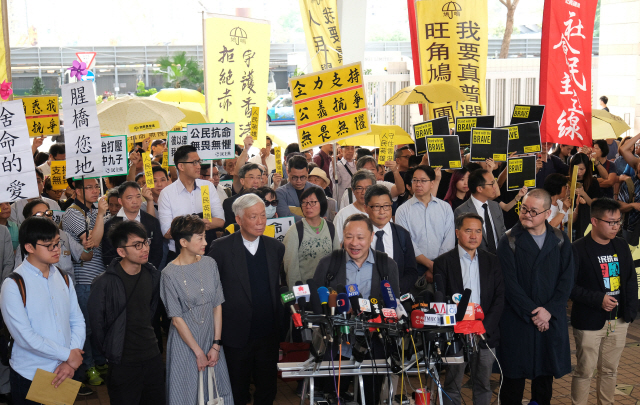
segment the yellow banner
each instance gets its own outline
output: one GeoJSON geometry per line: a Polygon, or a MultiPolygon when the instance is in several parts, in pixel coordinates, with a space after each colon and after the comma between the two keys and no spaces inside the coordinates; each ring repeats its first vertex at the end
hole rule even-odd
{"type": "Polygon", "coordinates": [[[144,153],[143,155],[142,153],[143,167],[144,172],[145,176],[145,179],[147,188],[155,188],[153,176],[151,160],[149,155],[148,153],[144,153]]]}
{"type": "MultiPolygon", "coordinates": [[[[2,81],[12,82],[10,68],[7,71],[8,57],[8,53],[10,53],[9,34],[8,32],[4,32],[4,26],[0,18],[0,83],[4,82],[2,81]]],[[[7,7],[7,2],[2,2],[2,14],[3,18],[8,15],[7,7]]],[[[6,25],[8,28],[8,21],[6,25]]]]}
{"type": "Polygon", "coordinates": [[[59,161],[51,161],[51,173],[50,175],[52,187],[53,190],[65,190],[68,186],[66,178],[66,161],[63,160],[59,161]]]}
{"type": "Polygon", "coordinates": [[[130,133],[134,133],[139,132],[151,130],[160,128],[160,124],[159,121],[150,121],[148,122],[143,122],[139,123],[131,124],[128,126],[129,130],[130,133]]]}
{"type": "MultiPolygon", "coordinates": [[[[267,105],[268,77],[270,50],[270,26],[269,21],[213,14],[206,14],[204,24],[205,95],[207,102],[207,115],[213,123],[235,123],[235,144],[242,144],[242,139],[251,132],[252,107],[262,107],[267,105]]],[[[258,123],[258,137],[255,146],[266,147],[266,108],[260,108],[258,123]]]]}
{"type": "Polygon", "coordinates": [[[57,116],[37,117],[28,117],[26,119],[30,137],[49,136],[60,135],[59,117],[57,116]]]}
{"type": "Polygon", "coordinates": [[[275,159],[276,163],[276,173],[282,176],[283,176],[282,158],[281,153],[281,147],[279,146],[274,148],[275,159]]]}
{"type": "Polygon", "coordinates": [[[390,132],[381,134],[380,139],[380,145],[378,159],[378,164],[384,165],[388,161],[395,161],[394,156],[394,150],[395,140],[394,142],[395,131],[388,131],[390,132]]]}
{"type": "Polygon", "coordinates": [[[49,95],[41,95],[39,96],[24,97],[22,100],[26,117],[49,115],[58,115],[58,95],[51,96],[49,95]]]}
{"type": "Polygon", "coordinates": [[[460,88],[468,97],[467,101],[455,103],[444,103],[428,104],[430,119],[448,115],[450,126],[454,125],[456,116],[478,116],[486,114],[486,96],[485,81],[488,50],[488,9],[487,0],[467,0],[455,2],[448,0],[421,0],[416,2],[416,11],[422,83],[447,83],[460,88]]]}
{"type": "Polygon", "coordinates": [[[212,218],[210,199],[210,192],[208,184],[200,187],[201,189],[201,193],[203,212],[203,218],[209,220],[213,219],[212,218]]]}
{"type": "Polygon", "coordinates": [[[168,151],[164,151],[162,155],[162,162],[161,167],[167,171],[167,174],[169,170],[168,165],[168,151]]]}
{"type": "Polygon", "coordinates": [[[258,136],[259,114],[259,107],[252,107],[251,112],[251,129],[250,131],[251,137],[255,140],[253,141],[257,140],[258,136]]]}
{"type": "Polygon", "coordinates": [[[325,0],[321,1],[313,0],[299,0],[301,12],[302,22],[304,28],[307,46],[313,69],[316,72],[341,66],[343,60],[342,56],[341,39],[338,21],[338,17],[337,0],[325,0]]]}
{"type": "Polygon", "coordinates": [[[292,94],[297,132],[301,150],[305,150],[371,131],[367,109],[365,89],[363,83],[361,63],[355,63],[316,74],[312,74],[290,78],[289,83],[292,94]]]}

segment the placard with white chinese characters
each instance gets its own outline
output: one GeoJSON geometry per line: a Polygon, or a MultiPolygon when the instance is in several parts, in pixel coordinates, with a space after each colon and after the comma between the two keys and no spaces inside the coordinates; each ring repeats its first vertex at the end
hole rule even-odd
{"type": "Polygon", "coordinates": [[[102,149],[102,160],[104,172],[103,177],[110,177],[114,176],[127,175],[129,167],[128,162],[128,156],[126,148],[127,142],[127,135],[119,135],[117,136],[101,137],[102,149]]]}
{"type": "Polygon", "coordinates": [[[221,159],[229,159],[235,157],[235,127],[234,123],[211,123],[207,124],[187,124],[187,143],[197,149],[199,158],[204,160],[221,159]]]}
{"type": "Polygon", "coordinates": [[[102,153],[100,129],[95,127],[84,130],[75,130],[67,132],[65,130],[67,168],[66,173],[67,178],[96,177],[103,175],[102,153]]]}
{"type": "Polygon", "coordinates": [[[65,120],[64,124],[65,130],[65,135],[72,130],[79,130],[89,128],[99,127],[96,103],[96,99],[93,87],[93,83],[89,82],[79,82],[62,85],[63,108],[65,120]]]}
{"type": "Polygon", "coordinates": [[[10,153],[22,151],[31,151],[31,144],[28,134],[27,124],[23,108],[22,102],[17,100],[1,103],[0,104],[0,153],[10,153]]]}
{"type": "Polygon", "coordinates": [[[281,242],[282,242],[284,238],[286,233],[289,229],[295,222],[295,218],[291,216],[287,217],[267,219],[266,226],[270,226],[273,225],[275,230],[275,234],[274,238],[281,242]]]}
{"type": "MultiPolygon", "coordinates": [[[[37,177],[35,173],[35,166],[30,171],[26,171],[16,174],[4,176],[0,176],[0,201],[11,203],[21,199],[36,198],[40,196],[37,181],[37,177]]],[[[7,156],[7,155],[0,156],[1,159],[7,156]]],[[[33,162],[31,155],[29,159],[33,162]]]]}
{"type": "Polygon", "coordinates": [[[168,160],[168,166],[175,166],[174,161],[174,155],[176,151],[180,146],[187,145],[187,131],[169,131],[167,138],[168,160]]]}

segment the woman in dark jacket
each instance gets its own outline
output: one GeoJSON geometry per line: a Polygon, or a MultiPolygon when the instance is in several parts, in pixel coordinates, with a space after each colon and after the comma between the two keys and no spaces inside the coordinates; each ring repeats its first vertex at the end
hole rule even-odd
{"type": "Polygon", "coordinates": [[[577,209],[573,216],[575,235],[573,240],[583,237],[586,230],[590,222],[590,207],[592,200],[600,196],[600,188],[598,182],[593,176],[593,164],[587,155],[583,153],[578,153],[571,159],[570,168],[570,173],[569,178],[572,178],[574,169],[578,171],[577,179],[582,185],[582,187],[576,187],[577,209]]]}

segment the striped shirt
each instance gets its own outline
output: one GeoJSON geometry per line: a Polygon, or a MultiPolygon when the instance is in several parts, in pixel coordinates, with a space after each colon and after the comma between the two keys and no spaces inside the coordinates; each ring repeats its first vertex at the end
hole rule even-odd
{"type": "MultiPolygon", "coordinates": [[[[95,277],[104,272],[105,268],[102,261],[102,244],[94,247],[92,260],[84,262],[74,262],[75,284],[90,285],[95,277]]],[[[86,226],[84,214],[73,206],[71,206],[66,211],[62,218],[62,228],[77,242],[82,244],[79,236],[85,232],[86,226]]],[[[84,210],[90,221],[89,226],[90,231],[94,228],[98,213],[98,209],[96,205],[92,205],[90,210],[83,204],[77,200],[73,203],[84,210]]],[[[109,213],[104,220],[105,224],[109,218],[109,213]]]]}

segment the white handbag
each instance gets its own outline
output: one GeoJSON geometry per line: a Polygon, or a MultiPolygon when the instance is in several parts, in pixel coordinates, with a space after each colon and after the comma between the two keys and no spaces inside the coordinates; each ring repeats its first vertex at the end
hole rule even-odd
{"type": "Polygon", "coordinates": [[[208,387],[209,399],[205,404],[204,400],[203,375],[204,371],[199,371],[199,382],[198,401],[198,405],[224,405],[224,399],[219,395],[217,387],[217,381],[215,375],[215,371],[213,367],[206,367],[205,370],[207,370],[208,376],[208,387]],[[215,386],[215,394],[216,398],[214,398],[214,384],[215,386]]]}

